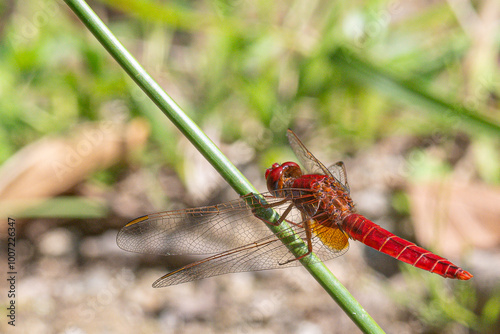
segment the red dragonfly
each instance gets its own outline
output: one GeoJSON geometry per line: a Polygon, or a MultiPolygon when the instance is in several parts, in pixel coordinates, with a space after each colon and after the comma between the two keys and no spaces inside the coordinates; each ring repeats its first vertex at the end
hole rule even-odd
{"type": "Polygon", "coordinates": [[[295,162],[276,163],[265,172],[269,192],[260,194],[261,199],[253,193],[236,200],[217,205],[174,211],[165,211],[136,218],[123,227],[116,238],[119,248],[132,252],[163,255],[203,255],[207,257],[164,275],[153,283],[153,287],[163,287],[228,273],[280,268],[298,265],[298,259],[305,258],[313,252],[322,260],[338,257],[347,251],[349,238],[359,241],[379,251],[411,265],[449,278],[469,280],[473,275],[441,257],[393,234],[355,212],[354,204],[350,196],[343,162],[339,162],[328,168],[315,158],[292,131],[288,129],[288,139],[293,150],[308,174],[304,174],[295,162]],[[274,233],[263,222],[271,224],[269,220],[257,217],[259,209],[275,209],[282,216],[276,224],[289,223],[284,232],[274,233]],[[289,250],[297,242],[297,236],[305,240],[300,244],[304,253],[296,258],[289,250]]]}

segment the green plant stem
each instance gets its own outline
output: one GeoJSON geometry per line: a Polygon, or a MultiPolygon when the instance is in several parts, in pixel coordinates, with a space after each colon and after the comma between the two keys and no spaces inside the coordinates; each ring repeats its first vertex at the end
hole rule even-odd
{"type": "MultiPolygon", "coordinates": [[[[64,0],[68,5],[107,50],[136,83],[154,102],[160,109],[179,129],[193,144],[225,179],[233,189],[241,195],[258,192],[236,168],[218,149],[215,145],[147,73],[122,45],[105,25],[85,2],[81,0],[64,0]]],[[[313,255],[300,261],[312,275],[331,296],[361,330],[366,333],[383,333],[381,328],[342,285],[322,262],[313,255]]],[[[260,210],[260,214],[271,221],[277,221],[277,214],[271,210],[260,210]]],[[[286,233],[287,229],[286,224],[275,226],[267,224],[274,233],[286,233]]],[[[294,256],[299,255],[295,247],[294,256]]],[[[303,250],[306,246],[301,239],[303,250]]]]}

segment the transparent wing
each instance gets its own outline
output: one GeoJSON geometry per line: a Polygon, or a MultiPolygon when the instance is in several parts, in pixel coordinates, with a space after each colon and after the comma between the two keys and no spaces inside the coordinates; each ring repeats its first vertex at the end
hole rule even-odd
{"type": "MultiPolygon", "coordinates": [[[[250,206],[242,199],[217,205],[183,210],[162,212],[144,216],[131,221],[118,234],[117,243],[120,248],[133,252],[164,255],[185,254],[210,255],[206,258],[193,263],[162,277],[153,284],[154,287],[162,287],[228,273],[290,267],[298,265],[300,261],[290,261],[295,258],[288,248],[296,244],[296,237],[305,239],[306,235],[302,222],[302,213],[293,208],[286,217],[286,221],[290,223],[290,230],[285,232],[294,232],[296,236],[284,238],[271,232],[263,221],[255,217],[250,206]],[[279,238],[286,240],[285,245],[279,238]]],[[[313,236],[312,240],[313,250],[320,259],[327,260],[341,255],[347,251],[347,239],[338,241],[328,241],[330,237],[342,238],[339,234],[319,224],[313,226],[313,236]]],[[[263,193],[269,206],[281,213],[292,203],[263,193]]],[[[252,194],[248,196],[256,201],[252,205],[259,205],[252,194]]]]}
{"type": "Polygon", "coordinates": [[[339,182],[345,192],[350,193],[350,188],[347,179],[347,173],[345,167],[345,165],[341,160],[328,168],[328,170],[333,177],[339,182]]]}
{"type": "Polygon", "coordinates": [[[128,223],[119,233],[117,237],[117,245],[124,250],[140,253],[163,255],[192,255],[213,254],[244,245],[252,240],[258,240],[269,235],[269,229],[253,215],[244,200],[240,199],[217,205],[174,211],[168,211],[151,214],[138,218],[128,223]]]}
{"type": "Polygon", "coordinates": [[[329,170],[309,151],[292,130],[288,129],[287,132],[287,136],[289,140],[290,145],[296,156],[309,174],[319,174],[331,176],[329,170]]]}
{"type": "Polygon", "coordinates": [[[292,130],[288,129],[287,134],[291,147],[300,162],[309,174],[317,174],[328,175],[337,181],[343,190],[349,193],[349,188],[344,163],[340,161],[328,168],[327,168],[309,151],[292,130]]]}

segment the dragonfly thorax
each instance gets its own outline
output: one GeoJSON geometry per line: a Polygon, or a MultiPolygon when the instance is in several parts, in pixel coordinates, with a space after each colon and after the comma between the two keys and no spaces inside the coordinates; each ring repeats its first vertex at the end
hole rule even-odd
{"type": "Polygon", "coordinates": [[[317,202],[317,211],[315,216],[326,216],[330,222],[340,223],[346,217],[354,212],[355,205],[349,194],[337,185],[337,182],[328,177],[324,177],[311,184],[311,190],[317,202]]]}
{"type": "Polygon", "coordinates": [[[326,221],[335,222],[340,222],[346,217],[354,211],[354,204],[348,193],[344,189],[337,180],[330,176],[315,174],[303,175],[299,166],[293,162],[287,162],[280,165],[276,163],[266,171],[266,176],[268,189],[276,197],[290,198],[300,210],[312,217],[320,215],[326,224],[326,221]]]}

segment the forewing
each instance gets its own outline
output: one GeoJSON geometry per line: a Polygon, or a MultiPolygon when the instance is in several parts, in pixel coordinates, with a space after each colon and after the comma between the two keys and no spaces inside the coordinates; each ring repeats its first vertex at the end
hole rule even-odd
{"type": "MultiPolygon", "coordinates": [[[[214,254],[244,245],[253,241],[261,239],[272,234],[268,227],[253,215],[250,208],[243,199],[240,199],[217,205],[182,210],[159,212],[134,219],[121,229],[117,237],[117,245],[124,250],[140,253],[163,255],[202,254],[214,254]]],[[[278,201],[273,198],[268,198],[271,203],[278,201]]]]}
{"type": "Polygon", "coordinates": [[[349,194],[349,187],[347,180],[346,172],[344,163],[340,161],[333,165],[327,168],[309,151],[292,130],[288,129],[287,135],[292,149],[302,165],[303,165],[307,173],[312,174],[318,174],[327,175],[334,178],[338,182],[340,187],[349,194]]]}
{"type": "Polygon", "coordinates": [[[289,141],[290,145],[296,156],[305,169],[308,174],[313,174],[330,175],[330,173],[326,167],[309,151],[292,130],[288,129],[287,134],[289,141]]]}
{"type": "Polygon", "coordinates": [[[340,185],[341,185],[345,192],[350,193],[350,190],[347,179],[347,173],[345,167],[345,165],[341,160],[333,165],[328,168],[328,169],[330,173],[340,185]]]}

